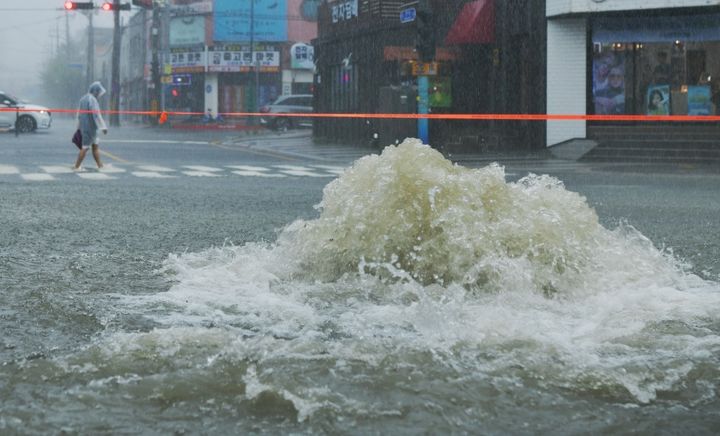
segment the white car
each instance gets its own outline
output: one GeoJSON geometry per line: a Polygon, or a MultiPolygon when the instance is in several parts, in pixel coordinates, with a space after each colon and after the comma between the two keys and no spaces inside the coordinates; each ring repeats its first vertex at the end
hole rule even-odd
{"type": "Polygon", "coordinates": [[[17,119],[18,131],[22,133],[33,132],[38,129],[46,129],[50,128],[52,122],[52,118],[48,108],[41,106],[25,103],[16,98],[4,92],[0,91],[0,129],[8,129],[13,130],[17,119]],[[19,112],[14,109],[20,108],[19,112]],[[7,109],[13,109],[8,111],[7,109]]]}

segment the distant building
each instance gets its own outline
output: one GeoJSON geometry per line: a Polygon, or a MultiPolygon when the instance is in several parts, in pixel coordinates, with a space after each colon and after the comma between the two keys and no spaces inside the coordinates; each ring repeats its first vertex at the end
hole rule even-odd
{"type": "MultiPolygon", "coordinates": [[[[233,0],[169,0],[159,13],[160,67],[162,78],[161,109],[169,111],[204,113],[209,109],[214,113],[251,112],[285,94],[312,92],[313,49],[310,44],[317,34],[317,0],[257,0],[253,2],[233,0]]],[[[148,99],[148,89],[152,88],[151,71],[152,49],[150,34],[152,26],[138,24],[150,20],[151,13],[142,11],[143,17],[132,17],[145,36],[144,42],[137,40],[136,32],[126,32],[124,36],[126,49],[124,56],[133,65],[122,78],[127,90],[126,107],[134,106],[142,99],[148,99]],[[146,87],[143,93],[138,74],[137,61],[144,57],[143,79],[146,87]]]]}

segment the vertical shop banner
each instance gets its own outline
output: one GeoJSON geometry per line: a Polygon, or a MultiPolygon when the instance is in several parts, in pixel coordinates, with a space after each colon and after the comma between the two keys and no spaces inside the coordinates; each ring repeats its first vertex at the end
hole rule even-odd
{"type": "Polygon", "coordinates": [[[216,0],[214,12],[214,40],[228,42],[246,42],[252,39],[261,42],[270,41],[274,42],[287,41],[287,24],[288,20],[287,1],[275,0],[254,0],[254,9],[249,1],[227,0],[216,0]],[[254,27],[252,36],[250,27],[254,27]]]}
{"type": "Polygon", "coordinates": [[[296,43],[291,48],[291,69],[301,69],[314,70],[314,47],[305,43],[296,43]]]}
{"type": "Polygon", "coordinates": [[[670,85],[657,85],[648,87],[646,99],[647,115],[670,115],[670,85]]]}

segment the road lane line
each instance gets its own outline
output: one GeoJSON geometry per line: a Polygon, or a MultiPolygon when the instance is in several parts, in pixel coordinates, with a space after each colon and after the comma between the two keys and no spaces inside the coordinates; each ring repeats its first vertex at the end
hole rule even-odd
{"type": "Polygon", "coordinates": [[[106,156],[118,162],[126,164],[130,164],[131,162],[121,158],[111,153],[101,149],[100,152],[101,154],[106,156]]]}

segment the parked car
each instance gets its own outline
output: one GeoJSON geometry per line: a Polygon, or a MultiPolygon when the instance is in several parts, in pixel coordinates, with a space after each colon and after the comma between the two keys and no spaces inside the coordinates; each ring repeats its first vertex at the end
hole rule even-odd
{"type": "Polygon", "coordinates": [[[42,106],[26,103],[4,92],[0,91],[0,108],[4,109],[9,108],[13,109],[18,108],[21,110],[19,113],[14,110],[8,111],[4,110],[0,110],[0,128],[13,130],[17,119],[18,131],[22,133],[33,132],[39,129],[49,129],[52,123],[52,118],[48,108],[42,106]]]}
{"type": "MultiPolygon", "coordinates": [[[[260,109],[261,113],[301,113],[313,113],[313,96],[306,94],[298,94],[294,95],[285,95],[278,98],[275,102],[260,109]]],[[[312,127],[312,117],[293,117],[271,116],[269,117],[261,117],[261,123],[275,130],[284,131],[296,127],[312,127]]]]}

